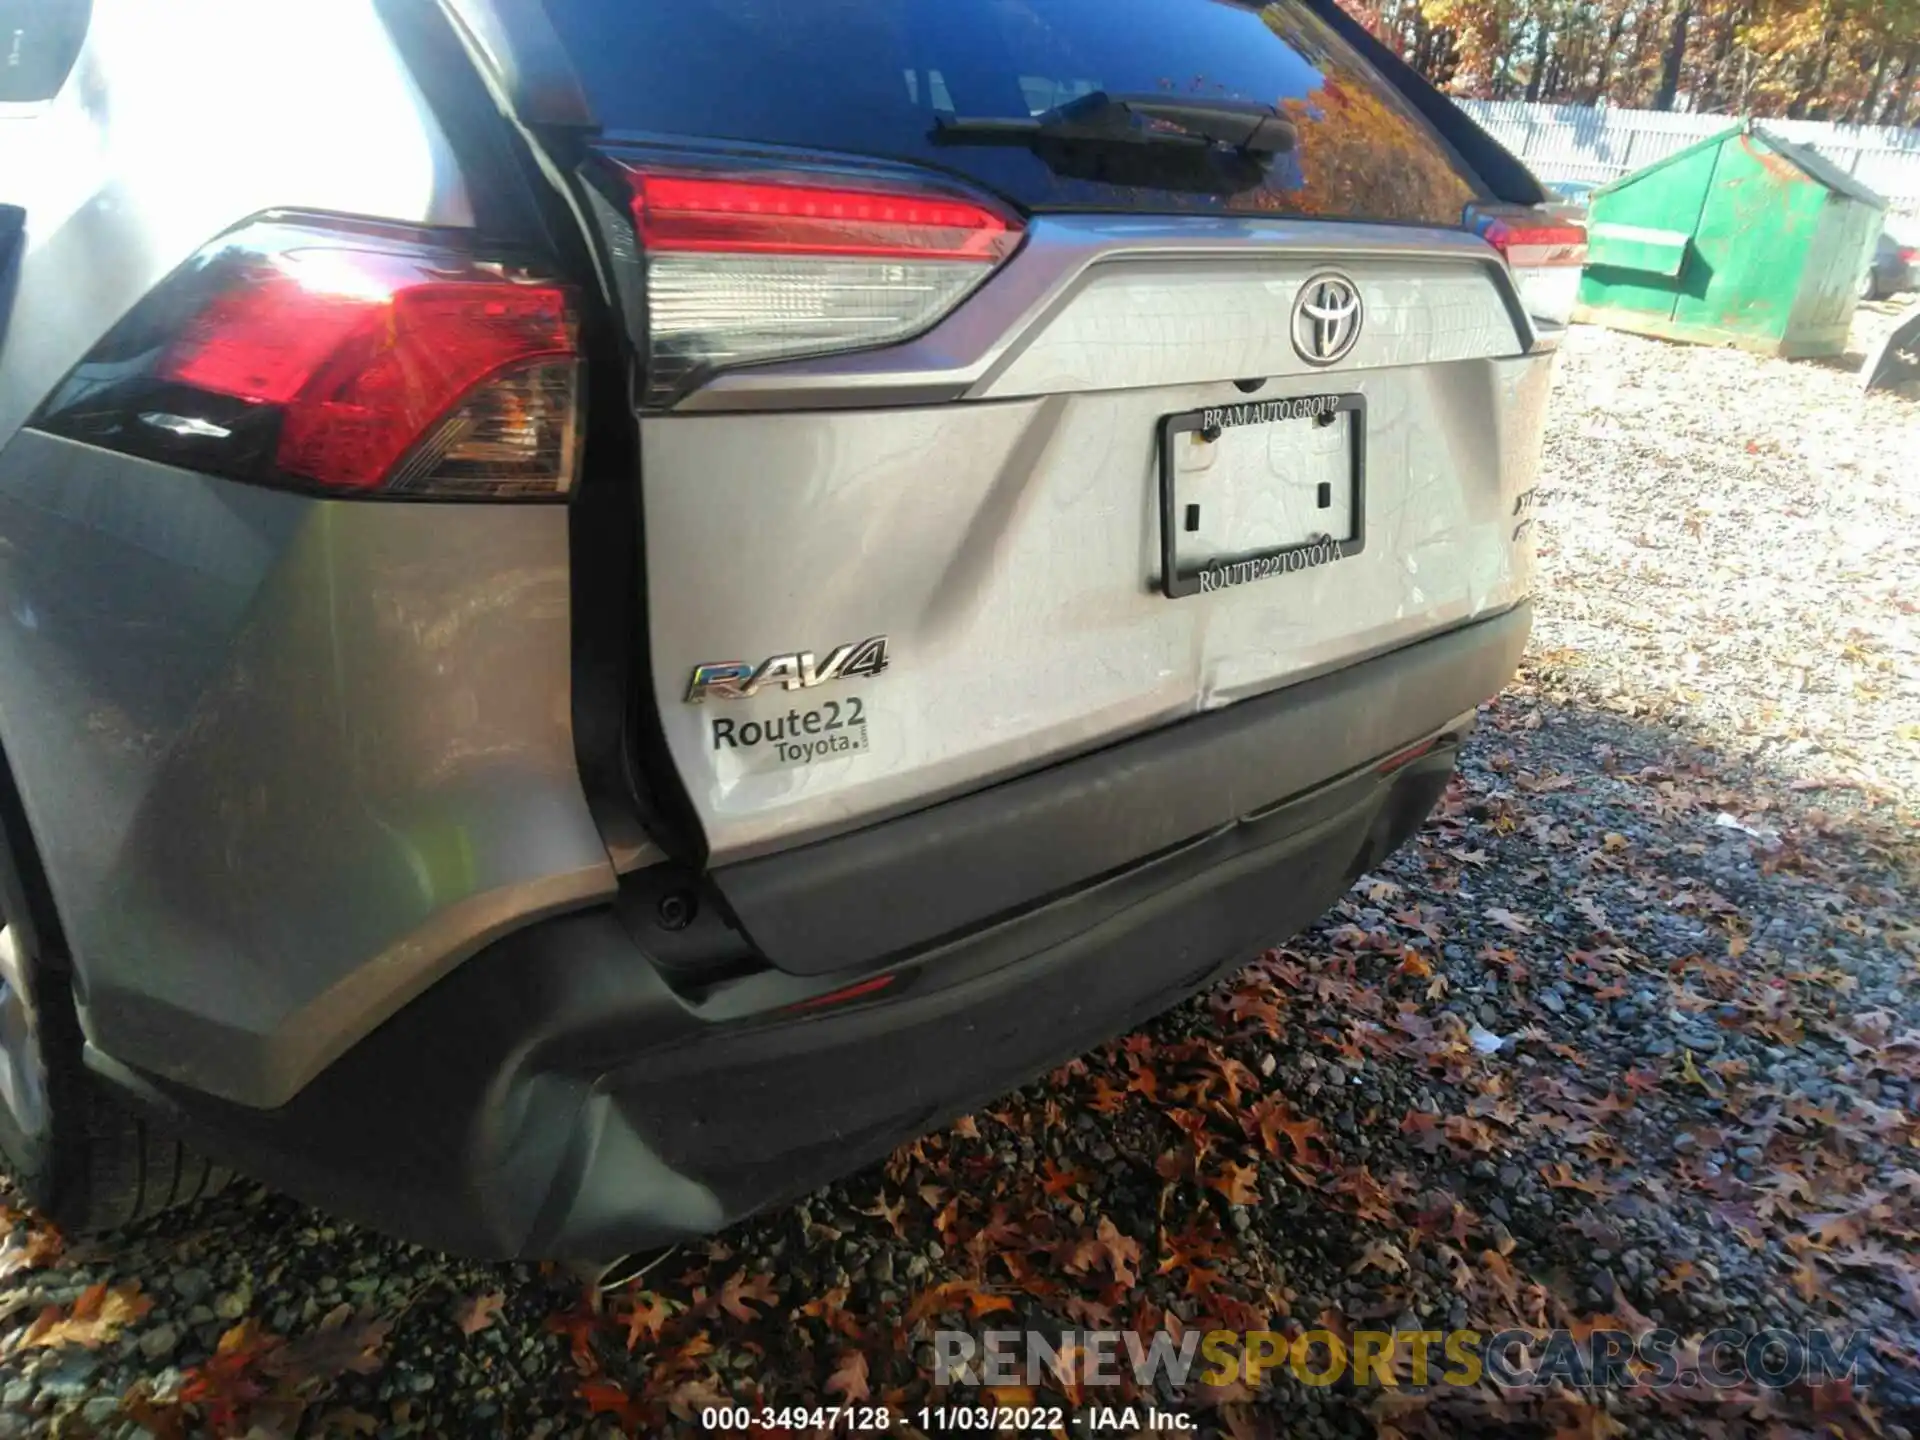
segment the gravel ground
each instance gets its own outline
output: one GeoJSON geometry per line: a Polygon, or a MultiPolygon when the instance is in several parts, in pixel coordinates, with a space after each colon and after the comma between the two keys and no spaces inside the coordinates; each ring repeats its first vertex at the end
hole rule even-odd
{"type": "MultiPolygon", "coordinates": [[[[1864,1327],[1873,1337],[1856,1384],[1764,1394],[1312,1388],[1277,1370],[1258,1393],[1235,1385],[1153,1397],[1229,1435],[1911,1435],[1920,1423],[1920,1136],[1919,919],[1920,687],[1913,584],[1920,575],[1920,384],[1862,399],[1847,373],[1580,329],[1568,343],[1539,509],[1542,591],[1535,645],[1518,680],[1491,706],[1435,822],[1313,930],[1204,997],[855,1178],[667,1259],[633,1287],[599,1293],[547,1267],[472,1265],[375,1237],[250,1185],[126,1237],[70,1245],[18,1208],[0,1223],[0,1435],[696,1433],[702,1403],[923,1402],[933,1328],[1321,1329],[1661,1325],[1694,1339],[1716,1328],[1864,1327]]],[[[1044,1385],[1038,1399],[1108,1398],[1044,1385]]]]}

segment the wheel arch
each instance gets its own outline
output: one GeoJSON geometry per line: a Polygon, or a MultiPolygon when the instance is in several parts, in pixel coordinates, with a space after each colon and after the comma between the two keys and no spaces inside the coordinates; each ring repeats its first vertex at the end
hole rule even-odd
{"type": "Polygon", "coordinates": [[[27,956],[35,966],[49,973],[72,974],[71,955],[43,861],[16,780],[4,740],[0,740],[0,918],[7,924],[20,926],[27,956]]]}

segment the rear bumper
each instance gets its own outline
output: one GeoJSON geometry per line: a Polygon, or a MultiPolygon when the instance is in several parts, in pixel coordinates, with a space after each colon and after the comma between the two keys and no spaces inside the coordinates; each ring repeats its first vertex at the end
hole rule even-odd
{"type": "Polygon", "coordinates": [[[1500,689],[1515,669],[1528,632],[1531,607],[1524,603],[1497,616],[1158,730],[1099,752],[830,840],[716,869],[712,881],[763,957],[793,974],[822,974],[902,954],[1054,896],[1364,765],[1440,728],[1500,689]]]}
{"type": "MultiPolygon", "coordinates": [[[[491,944],[402,1010],[276,1111],[249,1110],[89,1054],[95,1069],[163,1109],[212,1151],[315,1203],[439,1248],[484,1256],[558,1255],[597,1259],[714,1230],[768,1204],[809,1190],[1163,1009],[1308,923],[1420,822],[1443,789],[1472,707],[1510,673],[1528,629],[1526,607],[1340,672],[1339,705],[1317,712],[1313,681],[1245,708],[1298,707],[1295,726],[1265,725],[1257,748],[1235,726],[1206,731],[1215,763],[1255,776],[1289,773],[1295,755],[1348,726],[1374,746],[1363,764],[1276,801],[1254,802],[1155,848],[1134,816],[1170,804],[1160,764],[1128,767],[1128,752],[1161,742],[1152,736],[1056,768],[1087,781],[1119,773],[1101,813],[1142,847],[1098,877],[957,936],[817,981],[769,968],[693,988],[657,963],[629,906],[548,918],[491,944]],[[1440,726],[1379,715],[1436,656],[1451,657],[1445,674],[1480,687],[1440,726]],[[886,975],[884,986],[858,998],[810,1009],[803,997],[886,975]],[[1383,771],[1378,763],[1413,740],[1439,736],[1430,752],[1383,771]]],[[[1001,844],[1032,859],[1033,808],[1010,797],[1002,811],[1001,844]]],[[[975,884],[965,869],[948,872],[946,887],[967,896],[975,884]]]]}

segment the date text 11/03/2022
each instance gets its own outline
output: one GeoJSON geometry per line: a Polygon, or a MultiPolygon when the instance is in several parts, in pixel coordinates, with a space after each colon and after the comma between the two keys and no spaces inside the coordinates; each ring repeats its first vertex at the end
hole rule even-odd
{"type": "Polygon", "coordinates": [[[700,1414],[701,1428],[711,1431],[771,1430],[777,1433],[886,1433],[903,1422],[931,1434],[963,1432],[987,1434],[1138,1434],[1143,1433],[1176,1434],[1197,1430],[1197,1421],[1188,1414],[1143,1404],[1097,1405],[1078,1412],[1056,1404],[1010,1405],[927,1405],[897,1412],[886,1406],[847,1405],[758,1407],[742,1405],[705,1406],[700,1414]]]}

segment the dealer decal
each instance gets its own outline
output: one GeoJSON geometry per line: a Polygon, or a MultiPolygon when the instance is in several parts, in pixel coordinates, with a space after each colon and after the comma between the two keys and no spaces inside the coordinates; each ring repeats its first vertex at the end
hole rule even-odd
{"type": "Polygon", "coordinates": [[[1290,573],[1334,563],[1343,558],[1344,552],[1341,545],[1328,536],[1322,536],[1305,544],[1286,550],[1245,560],[1219,562],[1198,571],[1199,589],[1204,593],[1226,589],[1277,574],[1290,573]]]}
{"type": "Polygon", "coordinates": [[[858,696],[843,701],[829,700],[812,709],[791,709],[785,714],[763,719],[737,720],[728,716],[716,716],[709,721],[712,750],[764,766],[799,767],[867,751],[869,744],[865,704],[858,696]]]}
{"type": "Polygon", "coordinates": [[[1202,431],[1299,419],[1316,419],[1332,415],[1340,409],[1340,398],[1334,394],[1285,398],[1205,408],[1202,415],[1202,431]]]}

